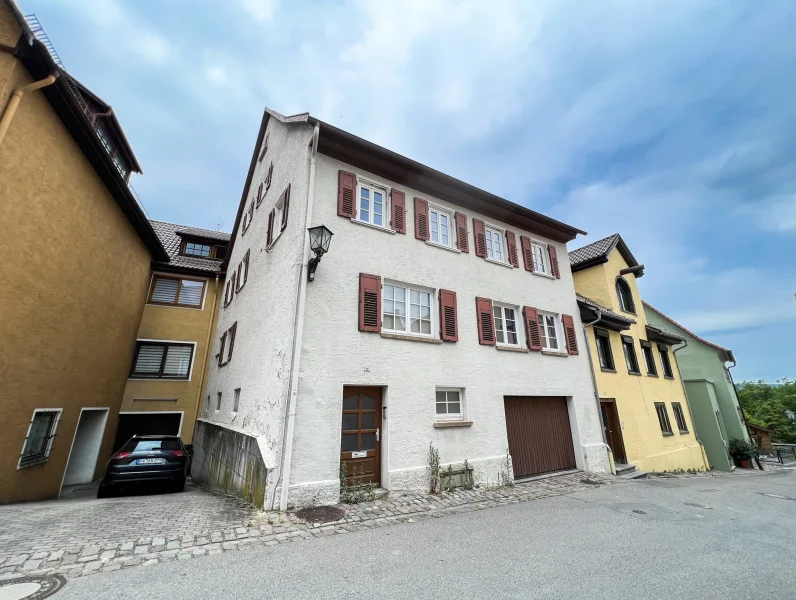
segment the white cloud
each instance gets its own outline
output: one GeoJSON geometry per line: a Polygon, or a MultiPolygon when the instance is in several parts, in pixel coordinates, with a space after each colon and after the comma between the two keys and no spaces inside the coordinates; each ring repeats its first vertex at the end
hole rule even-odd
{"type": "Polygon", "coordinates": [[[711,310],[686,312],[678,315],[675,320],[681,323],[688,324],[689,329],[699,332],[719,332],[755,328],[769,324],[796,319],[796,307],[791,296],[778,303],[768,303],[760,305],[720,310],[712,309],[711,310]]]}
{"type": "Polygon", "coordinates": [[[245,12],[259,23],[264,23],[272,21],[277,8],[277,0],[242,0],[241,5],[245,12]]]}
{"type": "Polygon", "coordinates": [[[759,225],[764,230],[782,233],[787,232],[796,232],[796,194],[784,197],[778,196],[768,200],[740,206],[736,211],[736,215],[743,219],[751,219],[759,225]]]}
{"type": "Polygon", "coordinates": [[[171,58],[172,50],[169,43],[165,38],[153,31],[140,30],[137,41],[132,47],[144,60],[154,65],[161,66],[167,63],[171,58]]]}

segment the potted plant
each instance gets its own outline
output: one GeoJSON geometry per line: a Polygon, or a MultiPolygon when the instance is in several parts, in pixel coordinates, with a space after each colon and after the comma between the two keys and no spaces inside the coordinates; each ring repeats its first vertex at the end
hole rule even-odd
{"type": "Polygon", "coordinates": [[[757,448],[751,443],[738,438],[730,440],[728,450],[736,466],[743,468],[751,468],[751,460],[754,456],[757,448]]]}

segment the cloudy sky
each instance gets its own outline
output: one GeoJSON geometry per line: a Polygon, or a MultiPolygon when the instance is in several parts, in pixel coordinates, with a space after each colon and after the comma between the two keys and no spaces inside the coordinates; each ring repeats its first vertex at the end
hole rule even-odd
{"type": "Polygon", "coordinates": [[[211,228],[231,229],[264,105],[286,114],[303,111],[492,192],[590,232],[570,249],[619,231],[647,272],[639,284],[646,300],[707,338],[736,350],[736,379],[796,377],[796,86],[796,1],[629,0],[349,1],[246,0],[206,1],[19,0],[24,12],[36,12],[68,69],[116,109],[145,173],[133,180],[150,217],[211,228]]]}

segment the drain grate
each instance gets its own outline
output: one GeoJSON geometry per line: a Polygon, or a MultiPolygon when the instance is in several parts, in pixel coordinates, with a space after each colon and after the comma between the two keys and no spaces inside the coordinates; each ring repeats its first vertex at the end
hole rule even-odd
{"type": "Polygon", "coordinates": [[[295,512],[295,515],[301,519],[315,523],[326,523],[341,520],[345,515],[345,510],[334,506],[319,506],[317,507],[313,507],[301,509],[295,512]]]}
{"type": "Polygon", "coordinates": [[[0,581],[0,598],[12,600],[42,600],[51,596],[61,589],[66,583],[65,578],[59,575],[52,575],[50,576],[33,576],[17,578],[4,581],[0,581]]]}

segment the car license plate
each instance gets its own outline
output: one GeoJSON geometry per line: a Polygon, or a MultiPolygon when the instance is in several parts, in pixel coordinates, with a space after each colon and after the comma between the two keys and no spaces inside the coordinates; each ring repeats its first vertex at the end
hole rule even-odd
{"type": "Polygon", "coordinates": [[[141,459],[137,459],[136,462],[137,465],[164,464],[165,462],[165,458],[143,458],[141,459]]]}

